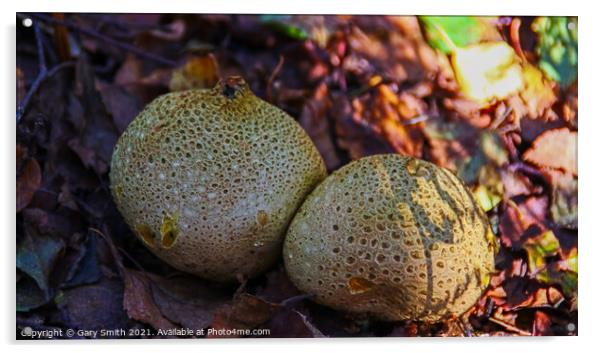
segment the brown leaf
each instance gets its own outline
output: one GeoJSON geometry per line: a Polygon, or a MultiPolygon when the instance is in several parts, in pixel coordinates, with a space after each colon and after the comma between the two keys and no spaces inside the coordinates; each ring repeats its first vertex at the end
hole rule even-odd
{"type": "Polygon", "coordinates": [[[233,303],[224,305],[217,310],[213,319],[212,327],[216,329],[252,329],[268,321],[276,311],[278,307],[277,305],[267,302],[257,297],[243,292],[239,297],[235,299],[233,303]]]}
{"type": "Polygon", "coordinates": [[[504,188],[504,197],[507,199],[520,195],[528,195],[532,194],[535,190],[535,188],[528,177],[518,172],[513,172],[506,169],[501,169],[500,174],[504,188]]]}
{"type": "Polygon", "coordinates": [[[511,309],[532,308],[546,308],[555,307],[560,304],[564,300],[564,296],[559,290],[554,287],[549,287],[547,288],[540,288],[535,291],[528,299],[517,305],[512,306],[511,309]]]}
{"type": "Polygon", "coordinates": [[[16,188],[16,212],[19,212],[26,207],[32,199],[35,192],[39,187],[42,179],[40,167],[36,160],[32,158],[27,158],[23,164],[22,169],[17,171],[16,188]]]}
{"type": "Polygon", "coordinates": [[[190,328],[196,331],[208,327],[211,323],[214,313],[216,309],[230,300],[231,295],[224,291],[197,278],[190,276],[182,276],[167,278],[156,276],[152,276],[151,288],[154,301],[164,316],[171,321],[179,324],[185,328],[190,328]]]}
{"type": "Polygon", "coordinates": [[[165,318],[154,301],[149,279],[144,273],[137,271],[125,268],[124,275],[124,279],[125,287],[123,299],[123,306],[129,317],[136,320],[149,324],[157,329],[169,329],[178,327],[165,318]]]}
{"type": "Polygon", "coordinates": [[[567,128],[561,128],[559,129],[549,130],[541,134],[534,142],[531,148],[524,153],[523,159],[532,163],[540,167],[558,169],[572,174],[577,176],[577,132],[571,131],[567,128]]]}
{"type": "Polygon", "coordinates": [[[565,173],[554,170],[544,172],[552,186],[552,198],[550,206],[550,213],[553,221],[559,225],[571,229],[577,229],[578,219],[578,180],[569,173],[565,173]]]}
{"type": "Polygon", "coordinates": [[[26,93],[25,74],[23,70],[19,67],[17,65],[16,70],[16,92],[17,104],[20,104],[23,98],[25,97],[26,93]]]}
{"type": "Polygon", "coordinates": [[[310,338],[315,336],[312,333],[295,310],[281,310],[274,314],[274,315],[268,322],[261,326],[270,330],[269,338],[310,338]]]}
{"type": "Polygon", "coordinates": [[[105,106],[100,93],[96,88],[94,69],[83,55],[76,64],[76,76],[72,94],[73,98],[69,102],[70,119],[77,131],[77,136],[68,140],[68,145],[80,158],[86,167],[91,168],[99,174],[103,174],[107,171],[112,155],[113,148],[118,138],[117,131],[110,115],[105,106]]]}
{"type": "Polygon", "coordinates": [[[120,329],[126,327],[127,319],[122,305],[123,291],[123,286],[119,281],[105,279],[97,284],[82,286],[67,290],[56,299],[58,305],[62,312],[69,327],[87,330],[114,329],[120,329]]]}
{"type": "Polygon", "coordinates": [[[138,99],[121,86],[115,85],[103,85],[100,91],[103,101],[112,117],[115,125],[120,135],[141,110],[141,106],[138,99]]]}
{"type": "Polygon", "coordinates": [[[545,228],[544,221],[546,217],[548,205],[548,198],[545,196],[531,196],[521,203],[517,204],[511,201],[507,202],[504,207],[500,222],[501,241],[506,246],[518,249],[524,240],[532,236],[540,234],[545,228]]]}
{"type": "Polygon", "coordinates": [[[266,274],[266,281],[265,285],[257,289],[256,295],[264,300],[274,303],[278,303],[300,294],[299,290],[291,282],[283,266],[279,266],[278,268],[266,274]]]}
{"type": "Polygon", "coordinates": [[[367,99],[354,98],[352,101],[344,95],[332,92],[332,108],[328,111],[335,119],[335,129],[337,137],[337,145],[348,153],[349,157],[353,160],[366,156],[379,153],[385,153],[392,152],[391,148],[387,146],[386,141],[378,136],[363,119],[362,114],[364,114],[364,105],[367,99]]]}
{"type": "Polygon", "coordinates": [[[302,320],[305,325],[315,338],[321,338],[328,337],[325,335],[317,328],[310,322],[306,315],[303,314],[297,311],[294,311],[302,320]]]}
{"type": "Polygon", "coordinates": [[[328,87],[325,83],[321,83],[316,89],[312,98],[306,101],[303,107],[299,122],[306,131],[318,149],[324,160],[328,170],[333,170],[337,168],[341,165],[341,160],[337,157],[336,148],[332,139],[330,123],[328,119],[328,111],[332,106],[328,91],[328,87]]]}
{"type": "Polygon", "coordinates": [[[538,310],[535,314],[533,322],[532,333],[535,336],[544,336],[553,335],[553,331],[551,329],[551,325],[552,323],[549,317],[545,312],[538,310]]]}

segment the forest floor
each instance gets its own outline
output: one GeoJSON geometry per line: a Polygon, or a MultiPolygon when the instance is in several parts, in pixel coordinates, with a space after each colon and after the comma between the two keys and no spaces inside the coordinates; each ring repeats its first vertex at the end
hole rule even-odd
{"type": "Polygon", "coordinates": [[[537,65],[543,54],[536,54],[540,36],[533,28],[534,18],[498,18],[480,38],[508,43],[518,58],[522,88],[499,94],[485,105],[456,79],[463,65],[450,63],[448,52],[425,39],[425,30],[416,17],[358,16],[240,16],[236,15],[18,14],[17,37],[17,133],[17,329],[132,329],[135,337],[147,337],[157,329],[190,328],[270,328],[270,337],[325,337],[535,335],[577,335],[577,82],[556,81],[544,77],[537,65]],[[221,287],[174,270],[146,250],[124,222],[110,197],[108,173],[113,146],[130,121],[156,96],[172,91],[213,86],[220,77],[242,75],[257,95],[289,113],[304,127],[322,155],[330,172],[352,160],[378,153],[397,153],[425,159],[456,172],[475,194],[488,215],[500,245],[490,286],[471,310],[460,317],[432,325],[409,322],[381,322],[337,312],[310,301],[291,284],[280,262],[263,275],[239,286],[221,287]],[[25,19],[32,19],[34,26],[24,27],[25,19]]]}

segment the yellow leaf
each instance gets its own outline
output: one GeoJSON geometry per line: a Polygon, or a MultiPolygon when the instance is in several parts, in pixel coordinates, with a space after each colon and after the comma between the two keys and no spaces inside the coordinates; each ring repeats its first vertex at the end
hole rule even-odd
{"type": "Polygon", "coordinates": [[[528,239],[523,246],[527,253],[528,257],[528,265],[530,273],[537,273],[545,267],[547,257],[553,256],[557,254],[560,248],[560,244],[554,233],[550,230],[547,230],[536,237],[528,239]]]}
{"type": "Polygon", "coordinates": [[[181,91],[190,89],[214,87],[218,79],[218,68],[214,56],[210,54],[205,56],[194,56],[189,58],[184,65],[174,70],[171,77],[169,84],[170,91],[181,91]]]}
{"type": "Polygon", "coordinates": [[[526,63],[523,68],[524,88],[520,94],[520,95],[526,106],[529,117],[533,119],[543,115],[545,109],[549,108],[556,100],[556,95],[550,82],[545,79],[543,73],[536,67],[530,64],[526,63]]]}
{"type": "Polygon", "coordinates": [[[504,42],[494,42],[492,43],[483,43],[462,48],[455,48],[452,54],[452,64],[457,80],[464,95],[478,102],[483,106],[487,106],[490,101],[494,99],[500,100],[520,90],[523,85],[522,67],[513,49],[504,42]]]}

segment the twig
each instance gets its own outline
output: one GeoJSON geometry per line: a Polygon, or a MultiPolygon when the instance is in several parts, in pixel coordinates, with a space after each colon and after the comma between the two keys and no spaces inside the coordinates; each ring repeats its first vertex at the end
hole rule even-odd
{"type": "Polygon", "coordinates": [[[111,37],[102,34],[94,30],[82,27],[76,24],[66,20],[60,20],[41,14],[31,14],[32,17],[51,24],[60,25],[82,34],[89,36],[126,51],[128,51],[142,58],[154,61],[160,64],[171,67],[176,65],[175,61],[170,60],[156,54],[150,53],[129,44],[118,41],[111,37]]]}
{"type": "Polygon", "coordinates": [[[508,150],[510,154],[510,157],[512,161],[517,161],[519,160],[519,156],[518,151],[510,134],[501,134],[501,137],[508,150]]]}
{"type": "Polygon", "coordinates": [[[528,165],[521,161],[517,161],[509,165],[509,169],[513,172],[520,171],[543,180],[547,180],[544,174],[539,170],[535,168],[528,165]]]}
{"type": "Polygon", "coordinates": [[[136,267],[142,272],[146,273],[146,271],[143,266],[139,263],[124,249],[116,246],[115,248],[122,254],[130,261],[134,264],[135,268],[136,267]]]}
{"type": "Polygon", "coordinates": [[[34,22],[33,27],[35,36],[38,60],[38,74],[27,93],[17,108],[16,117],[17,122],[19,122],[25,111],[33,95],[38,89],[41,84],[47,76],[47,70],[43,44],[42,41],[42,34],[38,23],[34,22]]]}
{"type": "Polygon", "coordinates": [[[429,116],[425,114],[422,114],[408,120],[402,122],[402,125],[407,126],[414,125],[425,121],[429,119],[429,116]]]}
{"type": "Polygon", "coordinates": [[[458,318],[456,321],[456,323],[463,332],[463,333],[465,337],[472,337],[474,336],[471,325],[467,322],[465,322],[462,318],[458,318]]]}
{"type": "Polygon", "coordinates": [[[517,333],[520,335],[525,336],[531,336],[531,333],[527,331],[521,329],[511,324],[501,320],[493,317],[489,317],[490,321],[503,327],[509,331],[517,333]]]}
{"type": "Polygon", "coordinates": [[[286,299],[280,302],[279,306],[287,306],[302,301],[306,299],[310,299],[314,297],[314,295],[310,294],[300,294],[302,295],[297,295],[286,299]]]}
{"type": "Polygon", "coordinates": [[[300,312],[296,310],[292,310],[299,315],[306,327],[312,334],[314,338],[324,338],[328,337],[328,336],[324,334],[316,327],[311,323],[307,317],[300,312]]]}
{"type": "Polygon", "coordinates": [[[238,273],[237,272],[236,277],[240,284],[233,296],[233,298],[235,298],[242,294],[246,288],[246,287],[248,283],[248,278],[244,275],[240,273],[238,273]]]}
{"type": "Polygon", "coordinates": [[[521,19],[516,17],[512,19],[510,26],[510,38],[514,49],[522,60],[526,62],[526,58],[521,46],[520,41],[520,36],[519,32],[521,24],[521,19]]]}
{"type": "Polygon", "coordinates": [[[125,276],[125,268],[123,264],[123,260],[119,254],[119,252],[109,236],[105,234],[100,230],[93,227],[88,227],[89,230],[95,233],[105,240],[112,256],[114,260],[120,275],[123,277],[125,276]]]}
{"type": "Polygon", "coordinates": [[[283,66],[284,62],[284,57],[280,54],[279,61],[274,69],[271,74],[267,83],[267,97],[269,102],[273,102],[273,97],[272,92],[273,86],[273,82],[281,70],[283,66]]]}

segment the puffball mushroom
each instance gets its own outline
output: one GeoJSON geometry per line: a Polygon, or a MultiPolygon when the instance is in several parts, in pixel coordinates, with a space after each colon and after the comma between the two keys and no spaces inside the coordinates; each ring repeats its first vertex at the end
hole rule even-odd
{"type": "Polygon", "coordinates": [[[253,277],[264,271],[280,257],[283,237],[295,212],[306,196],[326,175],[324,162],[310,139],[297,122],[280,109],[256,97],[241,77],[230,77],[209,90],[192,90],[166,94],[155,99],[132,121],[116,144],[112,158],[110,176],[112,195],[121,214],[133,231],[154,254],[177,269],[208,279],[222,282],[235,280],[238,275],[253,277]]]}
{"type": "Polygon", "coordinates": [[[365,314],[386,321],[409,320],[432,322],[463,313],[474,304],[488,284],[488,276],[494,269],[494,240],[486,216],[461,181],[451,172],[426,161],[392,154],[366,157],[348,164],[327,177],[307,198],[294,218],[286,235],[283,252],[285,266],[290,278],[299,289],[314,296],[316,302],[341,311],[365,314]]]}

